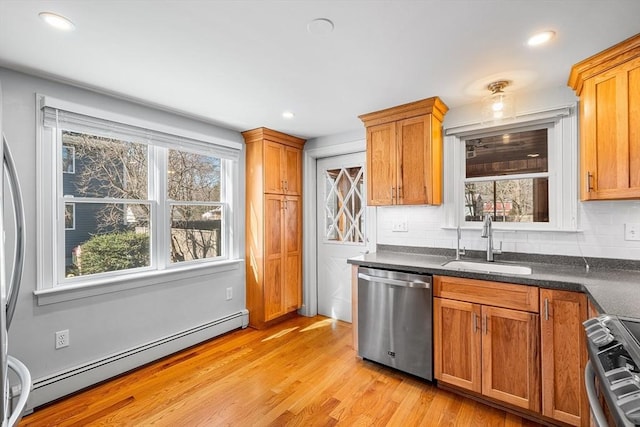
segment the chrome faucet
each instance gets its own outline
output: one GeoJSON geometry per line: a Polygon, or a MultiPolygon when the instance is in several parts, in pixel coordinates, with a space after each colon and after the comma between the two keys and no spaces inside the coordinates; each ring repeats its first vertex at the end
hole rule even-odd
{"type": "Polygon", "coordinates": [[[458,226],[457,229],[457,239],[456,256],[455,260],[460,260],[460,259],[462,255],[466,255],[466,248],[460,249],[461,231],[460,226],[458,226]]]}
{"type": "Polygon", "coordinates": [[[495,250],[493,246],[493,241],[492,220],[490,214],[485,214],[481,236],[483,238],[487,238],[487,261],[494,262],[494,254],[502,254],[502,242],[500,242],[500,249],[495,250]]]}

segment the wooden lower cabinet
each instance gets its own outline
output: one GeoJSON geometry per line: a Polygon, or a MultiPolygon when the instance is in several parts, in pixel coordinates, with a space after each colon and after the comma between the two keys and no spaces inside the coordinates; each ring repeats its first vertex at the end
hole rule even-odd
{"type": "Polygon", "coordinates": [[[434,276],[434,377],[441,383],[472,392],[513,407],[522,408],[532,415],[548,421],[553,420],[567,425],[588,426],[590,417],[583,377],[587,356],[582,323],[588,316],[587,296],[583,293],[444,276],[434,276]]]}
{"type": "Polygon", "coordinates": [[[542,413],[546,416],[562,422],[576,426],[589,426],[589,408],[583,378],[587,357],[584,329],[582,323],[587,319],[588,311],[586,295],[581,293],[557,290],[544,289],[540,290],[541,308],[542,388],[542,413]]]}
{"type": "Polygon", "coordinates": [[[478,304],[436,297],[434,303],[434,374],[436,379],[458,387],[480,393],[482,389],[481,378],[481,372],[482,368],[481,337],[479,326],[481,315],[481,306],[478,304]]]}
{"type": "Polygon", "coordinates": [[[282,196],[269,194],[265,196],[265,233],[271,236],[265,249],[264,308],[264,321],[270,321],[287,313],[298,309],[301,304],[301,260],[300,217],[301,209],[299,197],[282,196]]]}
{"type": "Polygon", "coordinates": [[[540,367],[539,350],[540,346],[539,335],[539,314],[490,306],[482,306],[482,394],[509,404],[536,412],[540,412],[540,367]]]}
{"type": "Polygon", "coordinates": [[[435,297],[434,302],[434,329],[435,333],[434,346],[435,350],[434,361],[435,376],[437,380],[493,398],[518,407],[537,412],[540,408],[539,348],[538,323],[538,314],[435,297]]]}

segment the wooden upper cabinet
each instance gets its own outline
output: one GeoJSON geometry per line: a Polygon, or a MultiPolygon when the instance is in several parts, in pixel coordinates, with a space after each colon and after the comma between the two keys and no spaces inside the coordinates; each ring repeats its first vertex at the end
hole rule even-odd
{"type": "Polygon", "coordinates": [[[264,128],[260,128],[242,133],[247,143],[259,141],[263,143],[262,176],[263,193],[276,194],[301,195],[302,185],[302,148],[304,140],[264,128]]]}
{"type": "Polygon", "coordinates": [[[385,124],[374,126],[367,128],[367,148],[366,152],[367,170],[367,195],[368,205],[375,206],[394,204],[395,197],[396,175],[396,128],[395,123],[385,123],[385,124]]]}
{"type": "Polygon", "coordinates": [[[442,198],[442,122],[448,108],[437,96],[419,101],[359,116],[367,130],[367,201],[370,206],[399,205],[441,204],[442,198]]]}
{"type": "Polygon", "coordinates": [[[580,153],[581,175],[581,200],[640,199],[640,34],[576,64],[572,69],[568,83],[580,98],[580,153]]]}
{"type": "Polygon", "coordinates": [[[584,330],[582,324],[587,319],[588,313],[587,296],[582,293],[558,290],[542,289],[540,295],[542,312],[541,317],[542,397],[542,414],[546,416],[574,426],[589,426],[589,407],[583,377],[587,356],[584,330]]]}

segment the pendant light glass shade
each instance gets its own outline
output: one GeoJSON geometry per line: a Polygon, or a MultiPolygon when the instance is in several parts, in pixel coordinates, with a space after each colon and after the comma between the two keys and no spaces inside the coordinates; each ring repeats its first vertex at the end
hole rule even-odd
{"type": "Polygon", "coordinates": [[[505,93],[503,89],[510,83],[507,81],[497,81],[488,85],[487,87],[492,93],[482,100],[482,122],[485,123],[497,122],[515,117],[514,95],[510,93],[505,93]]]}

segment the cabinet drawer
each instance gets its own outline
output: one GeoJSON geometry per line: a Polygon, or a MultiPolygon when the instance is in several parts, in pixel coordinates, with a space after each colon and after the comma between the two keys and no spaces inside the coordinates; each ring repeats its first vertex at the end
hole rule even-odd
{"type": "Polygon", "coordinates": [[[434,276],[434,296],[474,303],[539,313],[539,289],[534,286],[511,284],[481,280],[442,276],[434,276]]]}

